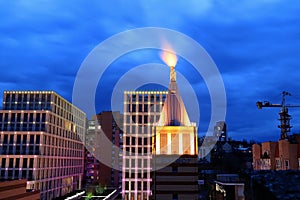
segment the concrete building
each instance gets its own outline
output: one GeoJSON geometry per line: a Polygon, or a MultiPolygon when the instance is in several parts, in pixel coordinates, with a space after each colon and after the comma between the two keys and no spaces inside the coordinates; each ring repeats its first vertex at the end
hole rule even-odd
{"type": "Polygon", "coordinates": [[[0,111],[0,170],[1,178],[6,180],[13,179],[27,179],[27,184],[26,189],[33,189],[41,191],[40,195],[41,199],[52,199],[66,194],[75,190],[81,189],[81,185],[84,167],[84,145],[82,141],[86,130],[86,114],[77,108],[55,92],[51,91],[4,91],[3,110],[0,111]]]}
{"type": "Polygon", "coordinates": [[[118,112],[106,111],[91,117],[93,118],[88,123],[88,128],[86,138],[86,144],[87,150],[85,159],[86,163],[85,164],[86,168],[85,173],[85,181],[87,187],[99,185],[117,188],[121,185],[121,180],[122,172],[121,174],[122,164],[122,153],[121,149],[123,144],[123,133],[121,129],[118,125],[122,124],[123,119],[123,115],[118,112]]]}
{"type": "Polygon", "coordinates": [[[20,180],[15,180],[0,182],[0,200],[39,200],[40,198],[40,191],[38,190],[27,192],[26,189],[26,182],[28,182],[24,179],[20,180]]]}
{"type": "Polygon", "coordinates": [[[124,133],[123,137],[124,141],[123,148],[122,190],[122,195],[125,200],[139,200],[150,199],[151,193],[151,184],[152,180],[151,176],[152,142],[152,128],[154,123],[158,122],[165,99],[168,92],[166,91],[124,91],[124,133]]]}
{"type": "Polygon", "coordinates": [[[175,200],[194,200],[198,199],[198,145],[197,128],[195,123],[190,122],[187,112],[177,86],[176,77],[174,66],[170,66],[170,82],[167,96],[158,122],[153,128],[153,162],[153,195],[153,199],[175,200]]]}
{"type": "Polygon", "coordinates": [[[264,142],[260,144],[255,144],[252,146],[253,154],[253,169],[256,170],[299,170],[300,168],[300,135],[293,135],[293,140],[288,140],[282,139],[277,142],[264,142]]]}

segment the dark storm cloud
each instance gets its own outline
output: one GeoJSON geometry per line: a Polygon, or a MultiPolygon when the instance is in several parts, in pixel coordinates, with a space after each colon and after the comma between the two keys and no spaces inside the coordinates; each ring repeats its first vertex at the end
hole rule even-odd
{"type": "MultiPolygon", "coordinates": [[[[114,34],[134,28],[149,26],[165,27],[179,31],[193,38],[205,48],[217,65],[224,80],[228,101],[227,121],[230,135],[235,138],[251,137],[255,134],[258,139],[277,139],[280,135],[276,127],[277,109],[268,109],[258,110],[255,105],[255,101],[267,99],[275,103],[280,102],[280,93],[284,90],[290,91],[294,95],[288,98],[289,103],[297,104],[300,100],[299,85],[299,69],[300,27],[300,2],[291,0],[283,1],[276,0],[228,1],[195,0],[191,1],[136,1],[132,2],[120,1],[107,2],[74,0],[70,1],[46,0],[38,1],[19,0],[21,1],[0,1],[0,84],[2,90],[34,89],[39,90],[55,90],[67,99],[71,100],[72,87],[78,70],[83,60],[96,45],[114,34]]],[[[98,111],[109,109],[110,103],[109,99],[112,88],[119,78],[131,68],[140,64],[154,62],[163,63],[159,60],[157,50],[149,53],[139,53],[123,56],[112,64],[100,81],[96,98],[98,111]]],[[[195,76],[188,64],[180,58],[177,68],[191,83],[198,94],[201,110],[200,132],[205,133],[209,119],[210,101],[208,92],[201,76],[195,76]]],[[[292,112],[295,130],[299,130],[300,112],[293,108],[292,112]]],[[[108,54],[114,49],[108,49],[108,54]]]]}

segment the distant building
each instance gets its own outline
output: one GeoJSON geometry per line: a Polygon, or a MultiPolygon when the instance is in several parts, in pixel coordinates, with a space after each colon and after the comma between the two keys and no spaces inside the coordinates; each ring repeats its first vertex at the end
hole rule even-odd
{"type": "Polygon", "coordinates": [[[95,152],[99,151],[100,145],[100,128],[102,128],[98,124],[97,120],[89,120],[88,122],[85,140],[85,153],[84,164],[85,168],[84,173],[84,181],[83,179],[84,186],[87,190],[88,191],[93,191],[93,186],[98,185],[99,185],[100,181],[100,162],[95,156],[95,152]]]}
{"type": "Polygon", "coordinates": [[[153,161],[152,159],[154,172],[153,173],[153,199],[175,200],[198,200],[198,141],[196,124],[190,122],[184,103],[179,92],[176,81],[176,75],[174,67],[171,67],[170,74],[170,79],[169,90],[158,123],[153,128],[153,161]]]}
{"type": "Polygon", "coordinates": [[[223,200],[229,199],[232,200],[245,200],[244,190],[245,186],[245,185],[240,179],[238,174],[217,174],[216,176],[216,180],[212,181],[211,184],[212,188],[213,188],[210,193],[210,199],[223,200]]]}
{"type": "Polygon", "coordinates": [[[256,170],[299,170],[300,168],[300,135],[293,135],[293,140],[282,139],[277,142],[264,142],[260,144],[254,144],[252,148],[253,150],[253,169],[256,170]]]}
{"type": "Polygon", "coordinates": [[[40,195],[41,199],[51,199],[62,196],[75,190],[81,189],[82,179],[84,167],[84,146],[83,141],[85,132],[86,120],[86,114],[53,91],[4,91],[3,110],[0,110],[0,169],[1,179],[7,180],[16,179],[27,179],[27,184],[26,189],[32,189],[41,191],[40,195]]]}
{"type": "Polygon", "coordinates": [[[121,178],[122,158],[122,153],[121,148],[123,144],[122,133],[123,133],[118,124],[122,124],[122,120],[123,116],[118,112],[105,111],[92,117],[92,120],[88,121],[88,126],[86,138],[86,146],[87,148],[85,160],[85,177],[86,187],[89,187],[101,184],[103,186],[110,186],[116,188],[121,185],[121,178]]]}
{"type": "Polygon", "coordinates": [[[214,129],[214,136],[220,139],[218,140],[220,141],[227,141],[227,126],[225,122],[223,121],[218,121],[215,126],[214,129]]]}
{"type": "Polygon", "coordinates": [[[40,191],[38,190],[31,191],[27,192],[26,189],[26,185],[27,180],[25,179],[21,179],[23,180],[15,180],[0,182],[0,200],[7,200],[9,199],[16,200],[20,199],[25,200],[39,200],[40,198],[40,191]]]}

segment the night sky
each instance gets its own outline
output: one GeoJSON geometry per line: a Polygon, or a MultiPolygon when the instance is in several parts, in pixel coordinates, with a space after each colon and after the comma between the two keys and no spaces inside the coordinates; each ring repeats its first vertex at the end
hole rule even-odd
{"type": "MultiPolygon", "coordinates": [[[[97,0],[86,1],[80,0],[65,1],[57,0],[0,0],[0,86],[2,99],[4,90],[54,90],[71,102],[73,86],[77,72],[87,55],[101,42],[117,33],[135,28],[150,27],[160,27],[175,30],[185,34],[201,44],[214,61],[222,76],[227,94],[227,113],[226,118],[229,136],[235,139],[251,139],[262,141],[279,139],[280,131],[277,127],[279,108],[265,108],[259,111],[254,103],[259,100],[268,100],[272,103],[281,103],[281,91],[288,91],[293,95],[287,98],[287,104],[300,105],[300,64],[300,1],[292,0],[247,0],[235,1],[231,0],[223,1],[204,0],[182,1],[108,1],[104,3],[97,0]]],[[[95,99],[97,112],[110,109],[110,99],[113,88],[120,77],[134,67],[146,63],[163,63],[159,57],[159,50],[141,50],[124,55],[111,64],[100,81],[95,99]]],[[[205,134],[210,118],[210,99],[207,88],[200,75],[196,76],[187,61],[179,57],[176,68],[191,84],[197,95],[200,107],[201,119],[198,123],[200,135],[205,134]]],[[[300,109],[289,109],[292,116],[293,132],[300,132],[300,109]]]]}

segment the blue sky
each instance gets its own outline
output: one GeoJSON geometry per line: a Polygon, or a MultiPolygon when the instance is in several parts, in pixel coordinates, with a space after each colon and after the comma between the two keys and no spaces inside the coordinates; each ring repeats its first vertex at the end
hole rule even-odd
{"type": "MultiPolygon", "coordinates": [[[[227,95],[227,120],[229,136],[238,139],[277,140],[279,136],[277,108],[258,110],[254,103],[259,100],[269,100],[273,103],[280,103],[281,99],[280,94],[283,90],[289,91],[293,96],[287,98],[287,103],[300,105],[299,59],[300,41],[300,2],[293,0],[254,0],[228,1],[205,0],[179,1],[110,1],[105,3],[95,0],[90,1],[76,0],[69,1],[51,0],[18,0],[12,1],[0,0],[0,79],[1,99],[4,90],[54,90],[71,101],[74,80],[82,62],[92,49],[102,41],[117,33],[135,28],[148,27],[162,27],[182,32],[195,40],[204,47],[218,67],[224,81],[227,95]]],[[[158,62],[162,63],[158,56],[158,52],[136,52],[129,55],[125,55],[118,60],[107,70],[105,78],[99,83],[99,91],[96,96],[97,104],[97,111],[109,110],[112,87],[121,76],[133,66],[145,63],[158,62]]],[[[200,103],[201,117],[199,124],[199,131],[204,133],[207,128],[210,108],[209,95],[201,77],[195,76],[192,70],[184,69],[179,65],[188,66],[183,59],[179,58],[178,69],[193,85],[200,103]]],[[[300,131],[300,109],[289,109],[292,116],[293,132],[300,131]]]]}

